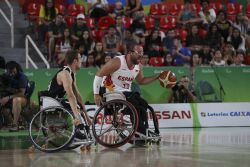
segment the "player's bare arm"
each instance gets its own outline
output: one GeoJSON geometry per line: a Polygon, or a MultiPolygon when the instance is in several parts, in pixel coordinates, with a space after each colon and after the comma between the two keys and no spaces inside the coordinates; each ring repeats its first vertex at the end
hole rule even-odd
{"type": "Polygon", "coordinates": [[[121,64],[119,59],[118,58],[114,58],[112,59],[101,68],[97,73],[94,80],[94,86],[93,84],[94,94],[94,98],[96,105],[100,106],[102,98],[101,97],[99,94],[100,87],[102,82],[102,78],[105,76],[107,76],[113,73],[117,70],[119,69],[120,65],[121,64]]]}
{"type": "Polygon", "coordinates": [[[57,79],[58,84],[62,84],[64,88],[64,89],[66,92],[70,105],[71,108],[73,112],[76,119],[79,119],[79,113],[77,107],[77,100],[75,95],[73,91],[72,84],[73,81],[69,73],[70,72],[64,71],[63,71],[58,74],[57,79]]]}
{"type": "Polygon", "coordinates": [[[145,77],[142,70],[142,66],[140,63],[140,70],[136,78],[136,81],[139,82],[137,83],[141,85],[148,84],[158,79],[159,75],[149,76],[151,77],[145,77]]]}

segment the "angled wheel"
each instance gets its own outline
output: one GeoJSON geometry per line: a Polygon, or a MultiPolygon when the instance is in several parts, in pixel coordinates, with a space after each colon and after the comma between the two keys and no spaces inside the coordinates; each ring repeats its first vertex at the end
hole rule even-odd
{"type": "Polygon", "coordinates": [[[106,147],[112,147],[112,148],[121,146],[127,143],[133,136],[137,129],[138,125],[138,117],[137,112],[133,105],[130,103],[126,101],[116,99],[118,100],[112,100],[105,103],[98,109],[94,116],[93,121],[93,126],[92,128],[93,134],[97,142],[102,145],[106,147]]]}
{"type": "Polygon", "coordinates": [[[43,109],[36,114],[31,121],[29,128],[29,132],[30,138],[34,146],[41,151],[46,152],[55,152],[65,148],[73,141],[75,132],[75,126],[73,123],[74,118],[73,117],[71,113],[70,113],[62,107],[57,106],[59,107],[50,107],[43,109]]]}

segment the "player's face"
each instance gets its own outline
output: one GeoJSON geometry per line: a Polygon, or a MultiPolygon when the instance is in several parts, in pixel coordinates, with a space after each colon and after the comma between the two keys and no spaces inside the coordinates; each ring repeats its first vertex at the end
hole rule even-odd
{"type": "Polygon", "coordinates": [[[132,57],[131,55],[131,60],[133,64],[139,64],[141,59],[143,56],[143,48],[141,46],[137,46],[133,49],[135,50],[131,53],[132,57]]]}

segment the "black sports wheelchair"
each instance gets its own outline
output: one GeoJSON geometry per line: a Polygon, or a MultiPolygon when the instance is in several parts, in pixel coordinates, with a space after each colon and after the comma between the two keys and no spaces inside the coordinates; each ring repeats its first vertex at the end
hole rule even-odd
{"type": "Polygon", "coordinates": [[[52,98],[43,94],[39,94],[40,111],[32,118],[29,128],[29,135],[33,145],[30,149],[36,148],[41,151],[46,152],[55,152],[66,149],[74,149],[81,146],[81,150],[85,149],[89,150],[91,144],[98,143],[106,147],[112,148],[119,147],[127,143],[136,144],[137,141],[143,141],[150,146],[153,142],[159,144],[161,139],[159,132],[159,126],[157,118],[151,105],[147,107],[153,121],[154,129],[146,128],[146,134],[144,134],[137,132],[138,122],[138,115],[134,106],[126,100],[126,98],[122,93],[117,92],[107,93],[103,95],[104,99],[102,105],[98,108],[93,117],[92,124],[90,127],[82,114],[80,125],[74,125],[74,117],[71,111],[65,108],[62,100],[52,98]]]}

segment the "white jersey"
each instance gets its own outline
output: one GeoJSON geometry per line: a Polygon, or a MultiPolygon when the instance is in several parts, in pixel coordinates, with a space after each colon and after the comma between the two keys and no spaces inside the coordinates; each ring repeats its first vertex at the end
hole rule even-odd
{"type": "Polygon", "coordinates": [[[136,77],[138,74],[140,69],[139,65],[135,65],[133,69],[129,69],[127,65],[127,63],[124,55],[120,56],[117,56],[117,58],[119,58],[121,63],[120,68],[112,74],[111,75],[111,79],[110,77],[106,77],[106,79],[110,78],[113,83],[114,87],[114,91],[124,92],[125,91],[131,91],[131,88],[132,82],[136,77]]]}

